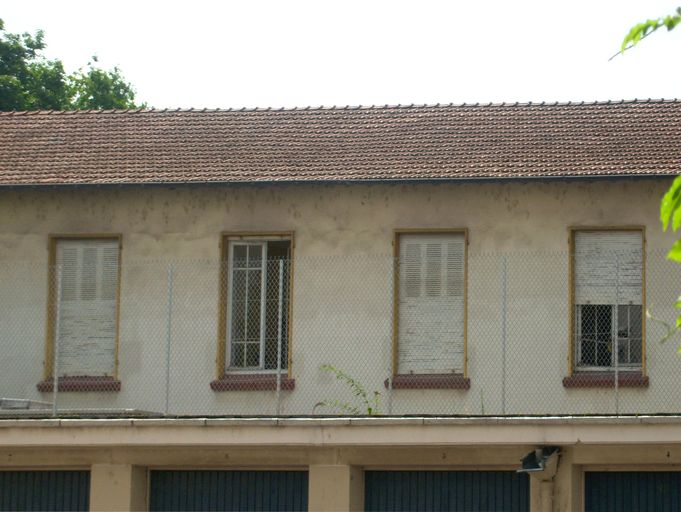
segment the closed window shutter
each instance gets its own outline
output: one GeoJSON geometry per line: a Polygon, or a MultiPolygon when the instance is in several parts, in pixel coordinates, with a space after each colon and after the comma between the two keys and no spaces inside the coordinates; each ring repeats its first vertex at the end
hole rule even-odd
{"type": "Polygon", "coordinates": [[[400,373],[430,374],[439,373],[461,373],[463,369],[464,335],[464,309],[465,239],[464,234],[402,234],[400,239],[399,307],[398,360],[400,373]]]}
{"type": "Polygon", "coordinates": [[[575,265],[574,288],[576,304],[642,304],[643,239],[641,231],[577,231],[575,235],[575,265]]]}
{"type": "Polygon", "coordinates": [[[58,375],[63,376],[109,376],[113,374],[115,362],[118,268],[119,249],[117,240],[58,240],[56,252],[56,262],[61,270],[61,292],[59,300],[60,323],[56,335],[59,354],[58,361],[58,375]]]}

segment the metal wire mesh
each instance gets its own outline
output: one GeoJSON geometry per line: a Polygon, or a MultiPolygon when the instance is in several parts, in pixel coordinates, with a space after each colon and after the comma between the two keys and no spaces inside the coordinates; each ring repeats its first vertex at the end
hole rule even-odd
{"type": "Polygon", "coordinates": [[[458,332],[428,328],[454,314],[457,301],[437,301],[433,292],[418,305],[437,304],[422,319],[404,320],[408,301],[399,294],[398,260],[390,256],[289,257],[290,247],[280,241],[271,244],[235,243],[228,261],[156,262],[121,262],[114,300],[106,293],[106,281],[89,282],[86,271],[75,286],[64,280],[62,267],[27,263],[0,263],[0,414],[85,414],[99,411],[120,414],[272,416],[358,414],[415,415],[573,415],[681,413],[681,392],[678,388],[681,358],[677,353],[678,334],[663,342],[677,314],[673,304],[680,290],[681,267],[665,259],[664,252],[648,252],[638,277],[618,278],[627,268],[606,271],[611,280],[598,286],[616,288],[609,303],[583,300],[573,285],[576,278],[568,252],[544,253],[468,254],[466,264],[462,363],[447,360],[458,357],[458,332]],[[425,352],[431,349],[444,363],[420,374],[410,370],[399,351],[425,352]],[[639,301],[625,286],[638,278],[644,291],[639,301]],[[407,348],[408,334],[416,341],[407,348]]]}

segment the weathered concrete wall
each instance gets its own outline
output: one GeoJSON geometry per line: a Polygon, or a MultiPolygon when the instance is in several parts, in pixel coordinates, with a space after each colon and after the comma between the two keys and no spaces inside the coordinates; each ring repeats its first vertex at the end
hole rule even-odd
{"type": "MultiPolygon", "coordinates": [[[[347,390],[318,368],[328,362],[350,372],[370,389],[384,392],[383,383],[390,373],[392,326],[392,232],[399,228],[465,228],[469,229],[468,330],[468,369],[472,388],[467,391],[395,391],[391,398],[394,413],[479,413],[615,412],[612,390],[566,390],[560,381],[568,372],[568,227],[646,225],[648,250],[663,250],[674,238],[659,229],[658,204],[669,180],[616,180],[501,183],[361,185],[307,185],[49,190],[0,190],[0,312],[5,320],[0,327],[3,348],[0,365],[15,370],[0,374],[1,395],[50,399],[34,390],[43,373],[47,280],[47,236],[62,233],[122,233],[122,259],[119,375],[124,389],[116,394],[63,393],[60,406],[129,407],[158,411],[164,406],[167,330],[167,272],[170,261],[174,268],[170,403],[172,413],[269,414],[275,411],[274,392],[213,393],[207,384],[216,376],[218,309],[218,262],[221,231],[291,231],[295,233],[292,342],[292,375],[296,380],[296,391],[283,393],[285,414],[309,414],[325,398],[346,398],[347,390]],[[502,316],[501,307],[502,254],[507,254],[507,319],[506,386],[502,386],[502,316]]],[[[660,345],[661,327],[648,322],[647,364],[651,381],[650,388],[620,390],[619,408],[624,412],[652,412],[677,410],[674,391],[680,363],[673,342],[660,345]]],[[[648,302],[658,317],[671,318],[671,300],[679,293],[671,276],[675,269],[660,256],[648,256],[648,302]]]]}

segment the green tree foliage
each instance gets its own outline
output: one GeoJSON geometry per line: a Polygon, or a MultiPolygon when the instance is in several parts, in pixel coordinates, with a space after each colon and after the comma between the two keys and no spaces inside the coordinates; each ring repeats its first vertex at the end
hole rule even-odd
{"type": "MultiPolygon", "coordinates": [[[[678,231],[681,227],[681,176],[677,176],[674,181],[663,197],[660,207],[660,219],[665,232],[670,226],[673,231],[678,231]]],[[[667,256],[670,259],[681,263],[681,239],[675,241],[667,256]]],[[[669,328],[667,338],[671,336],[675,332],[681,329],[681,314],[676,319],[674,328],[669,328]]],[[[675,307],[681,309],[681,295],[675,302],[675,307]]],[[[678,350],[681,352],[681,345],[678,350]]]]}
{"type": "Polygon", "coordinates": [[[632,27],[629,32],[625,37],[621,45],[621,52],[633,47],[643,39],[659,29],[665,26],[669,32],[674,29],[681,21],[681,7],[678,7],[674,13],[666,16],[654,19],[649,19],[632,27]]]}
{"type": "Polygon", "coordinates": [[[42,53],[46,46],[43,32],[39,30],[33,35],[27,33],[19,34],[7,32],[0,18],[0,111],[48,109],[62,110],[79,109],[120,109],[144,107],[135,103],[135,90],[124,78],[119,69],[105,70],[98,67],[96,57],[83,68],[71,74],[65,72],[63,64],[59,59],[49,60],[42,53]]]}
{"type": "MultiPolygon", "coordinates": [[[[633,47],[646,37],[664,26],[669,32],[678,26],[681,22],[681,7],[677,7],[675,13],[660,18],[647,20],[632,27],[624,39],[621,46],[621,52],[633,47]]],[[[660,205],[660,218],[663,230],[667,231],[670,227],[675,232],[681,228],[681,176],[678,176],[664,195],[660,205]]],[[[647,316],[667,327],[667,333],[663,339],[664,342],[681,329],[681,314],[676,317],[675,325],[670,325],[653,317],[648,311],[647,316]]],[[[671,260],[681,263],[681,239],[675,241],[667,256],[671,260]]],[[[674,303],[676,308],[681,309],[681,295],[674,303]]],[[[678,350],[681,354],[681,344],[678,350]]]]}

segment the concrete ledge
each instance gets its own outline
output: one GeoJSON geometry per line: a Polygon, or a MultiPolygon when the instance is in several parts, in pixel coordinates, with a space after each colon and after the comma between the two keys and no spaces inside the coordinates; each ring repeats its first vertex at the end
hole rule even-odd
{"type": "Polygon", "coordinates": [[[331,447],[354,446],[481,446],[551,444],[561,445],[592,444],[610,445],[634,443],[638,444],[681,443],[681,417],[655,417],[513,418],[286,418],[220,419],[214,418],[14,420],[0,420],[0,445],[6,447],[96,447],[129,446],[153,448],[159,446],[174,447],[324,446],[331,447]]]}

